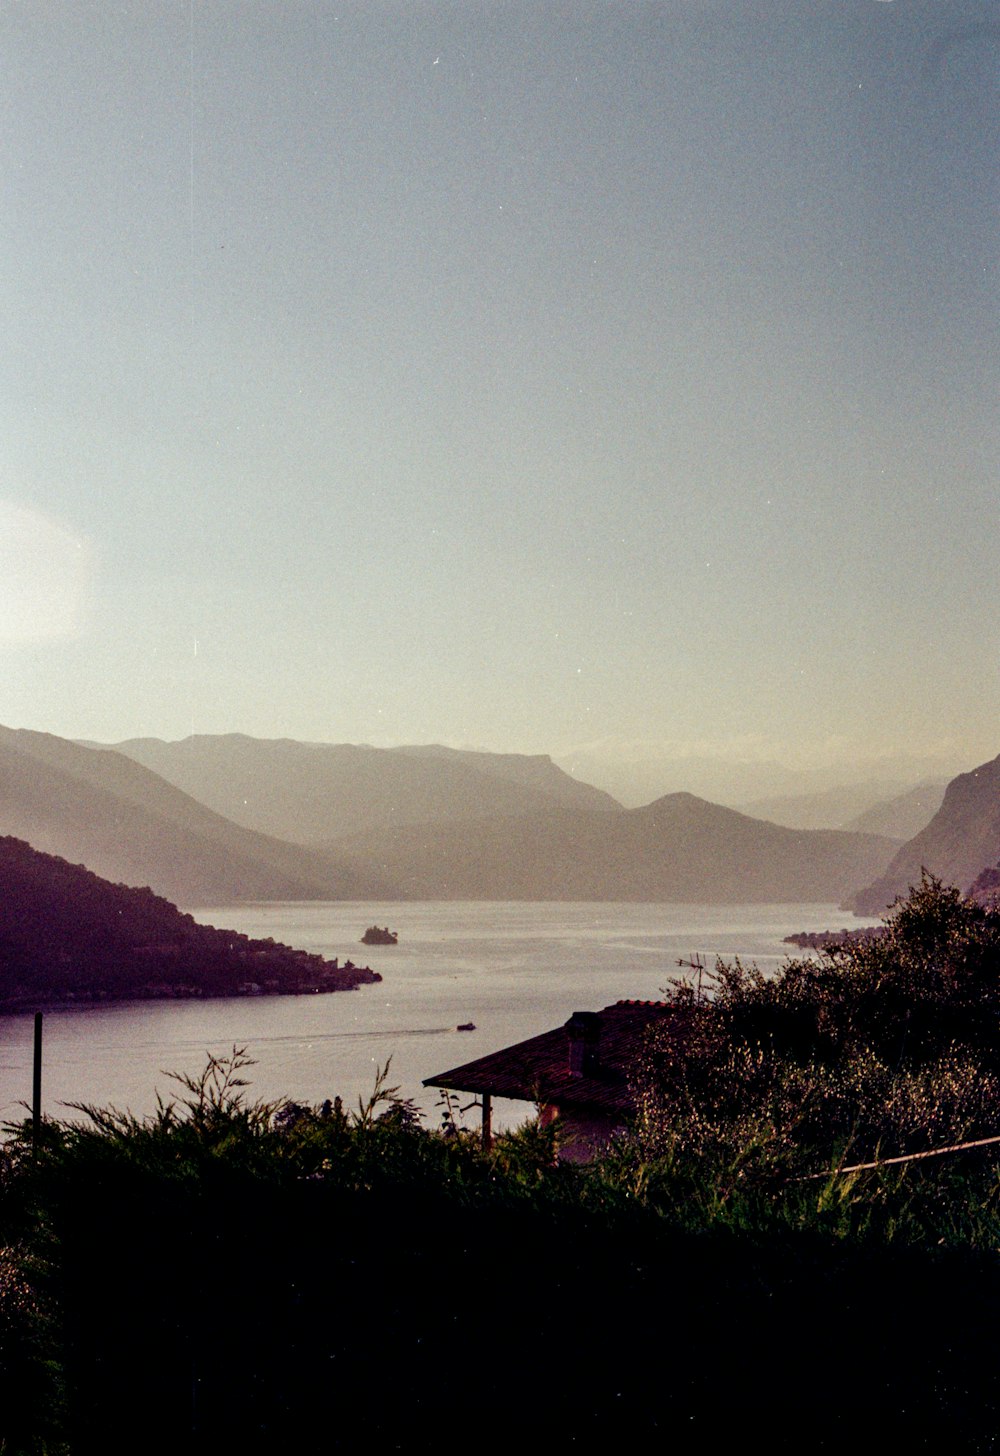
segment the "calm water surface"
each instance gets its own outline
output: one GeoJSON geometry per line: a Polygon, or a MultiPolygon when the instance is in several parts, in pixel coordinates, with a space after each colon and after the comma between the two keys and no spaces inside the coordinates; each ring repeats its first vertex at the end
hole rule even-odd
{"type": "MultiPolygon", "coordinates": [[[[597,1009],[620,998],[658,999],[670,979],[687,974],[677,960],[740,957],[772,972],[793,949],[780,943],[793,930],[839,928],[848,917],[830,904],[734,906],[463,902],[389,903],[270,902],[216,907],[196,912],[198,920],[364,964],[382,972],[383,983],[335,995],[131,1003],[46,1013],[43,1095],[45,1113],[65,1117],[67,1102],[111,1104],[144,1114],[173,1089],[166,1071],[199,1072],[208,1052],[223,1054],[236,1044],[254,1056],[250,1095],[315,1102],[340,1094],[350,1106],[371,1092],[377,1067],[392,1058],[390,1081],[419,1103],[431,1123],[438,1117],[435,1092],[420,1085],[425,1078],[562,1023],[574,1010],[597,1009]],[[397,947],[363,947],[359,937],[371,923],[387,924],[401,935],[397,947]],[[475,1022],[476,1032],[457,1033],[459,1022],[475,1022]]],[[[24,1116],[20,1103],[30,1098],[32,1019],[23,1015],[0,1018],[0,1121],[24,1116]]],[[[527,1104],[500,1104],[497,1125],[519,1122],[532,1110],[527,1104]]]]}

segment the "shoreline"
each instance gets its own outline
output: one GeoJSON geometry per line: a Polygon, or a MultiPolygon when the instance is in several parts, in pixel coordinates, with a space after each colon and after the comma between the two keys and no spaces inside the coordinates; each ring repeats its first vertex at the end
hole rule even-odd
{"type": "Polygon", "coordinates": [[[382,975],[368,967],[348,971],[342,983],[319,983],[294,987],[255,987],[225,991],[210,991],[191,986],[179,986],[174,988],[138,989],[120,993],[95,991],[91,993],[69,992],[62,996],[41,998],[26,996],[0,1000],[0,1016],[16,1015],[59,1010],[141,1002],[248,1000],[268,997],[326,995],[355,990],[361,986],[382,983],[382,975]]]}

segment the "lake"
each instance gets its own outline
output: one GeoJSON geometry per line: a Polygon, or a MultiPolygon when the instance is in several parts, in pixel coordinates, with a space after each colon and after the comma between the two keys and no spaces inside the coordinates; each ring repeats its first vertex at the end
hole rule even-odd
{"type": "MultiPolygon", "coordinates": [[[[123,1003],[45,1013],[43,1103],[46,1115],[66,1117],[66,1102],[113,1104],[143,1115],[174,1087],[166,1072],[200,1072],[207,1054],[244,1046],[254,1059],[249,1096],[316,1102],[340,1094],[350,1107],[371,1093],[377,1068],[391,1059],[390,1082],[418,1102],[430,1124],[438,1118],[437,1093],[421,1080],[563,1023],[574,1010],[598,1009],[620,998],[658,999],[672,978],[691,975],[677,960],[742,958],[771,973],[796,949],[781,944],[788,933],[878,922],[852,919],[831,904],[719,906],[665,904],[478,902],[268,902],[214,907],[195,912],[197,920],[369,966],[383,974],[383,983],[333,995],[123,1003]],[[390,926],[401,938],[396,947],[364,947],[359,937],[371,923],[390,926]],[[460,1034],[455,1027],[471,1020],[477,1030],[460,1034]]],[[[32,1018],[26,1014],[0,1018],[0,1120],[18,1120],[31,1094],[32,1018]]],[[[494,1120],[498,1127],[517,1123],[534,1110],[527,1104],[499,1103],[494,1120]]]]}

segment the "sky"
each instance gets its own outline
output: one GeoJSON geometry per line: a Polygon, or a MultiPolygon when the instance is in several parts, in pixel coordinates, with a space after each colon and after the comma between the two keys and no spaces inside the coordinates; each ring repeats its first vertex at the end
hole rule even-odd
{"type": "Polygon", "coordinates": [[[808,768],[916,761],[968,767],[1000,753],[998,295],[1000,6],[993,0],[632,0],[628,3],[398,0],[0,0],[0,305],[0,722],[97,741],[221,732],[380,744],[435,742],[572,759],[757,760],[808,768]]]}

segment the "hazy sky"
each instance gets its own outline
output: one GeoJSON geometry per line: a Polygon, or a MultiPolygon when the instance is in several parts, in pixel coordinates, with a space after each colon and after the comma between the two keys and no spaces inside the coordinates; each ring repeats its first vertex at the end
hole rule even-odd
{"type": "Polygon", "coordinates": [[[968,765],[1000,752],[998,298],[1000,7],[992,0],[665,0],[661,3],[175,0],[1,0],[3,203],[0,536],[0,722],[93,739],[219,731],[381,743],[428,742],[551,753],[599,742],[822,761],[896,751],[949,754],[968,765]]]}

